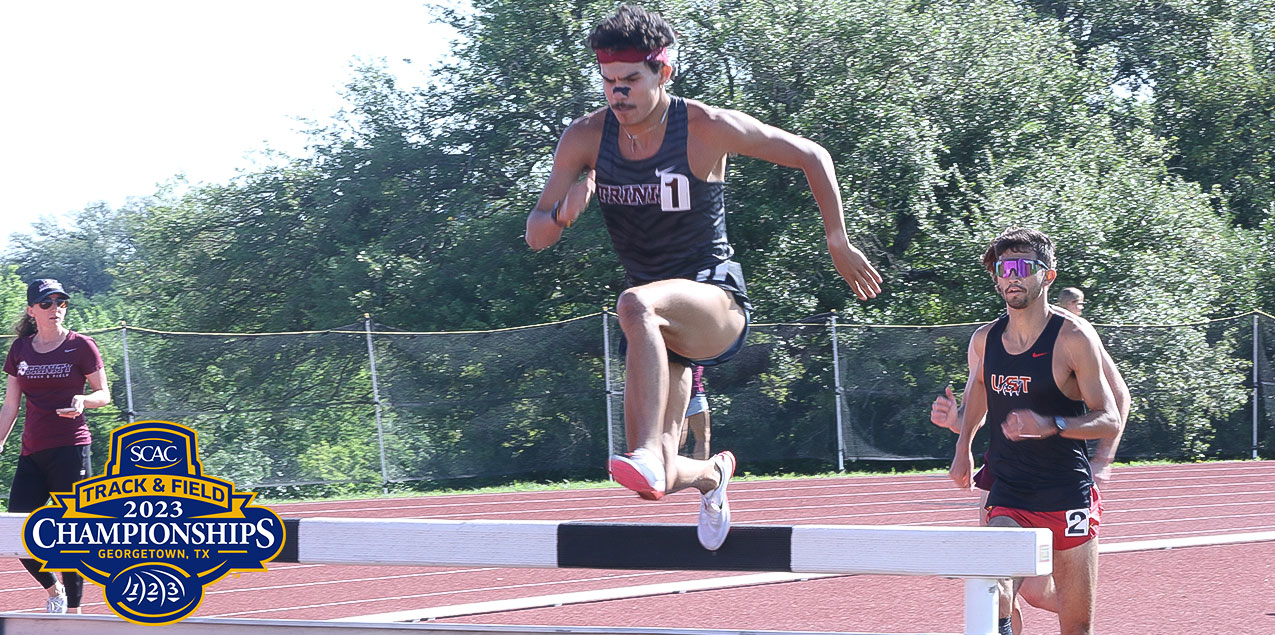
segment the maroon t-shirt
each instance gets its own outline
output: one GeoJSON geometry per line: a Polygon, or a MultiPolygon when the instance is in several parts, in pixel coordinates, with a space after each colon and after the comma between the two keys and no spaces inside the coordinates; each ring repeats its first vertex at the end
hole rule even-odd
{"type": "Polygon", "coordinates": [[[21,454],[26,455],[52,448],[90,444],[91,438],[85,416],[81,414],[74,418],[61,417],[56,413],[56,409],[70,407],[72,396],[85,393],[86,377],[104,367],[96,342],[92,338],[70,331],[64,342],[49,353],[37,353],[32,346],[33,336],[17,338],[11,346],[4,367],[5,372],[17,378],[20,389],[27,402],[21,454]]]}

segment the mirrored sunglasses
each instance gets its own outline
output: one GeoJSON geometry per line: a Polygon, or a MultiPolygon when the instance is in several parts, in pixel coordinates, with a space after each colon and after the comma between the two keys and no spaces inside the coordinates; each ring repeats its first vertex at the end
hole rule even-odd
{"type": "Polygon", "coordinates": [[[1015,258],[1011,259],[1004,259],[996,261],[994,271],[994,275],[1001,278],[1009,278],[1013,277],[1024,278],[1031,276],[1039,270],[1048,269],[1047,265],[1043,262],[1039,260],[1023,258],[1015,258]]]}
{"type": "Polygon", "coordinates": [[[54,299],[50,298],[39,302],[38,305],[41,309],[49,309],[55,305],[59,308],[67,308],[69,305],[69,300],[65,298],[54,299]]]}

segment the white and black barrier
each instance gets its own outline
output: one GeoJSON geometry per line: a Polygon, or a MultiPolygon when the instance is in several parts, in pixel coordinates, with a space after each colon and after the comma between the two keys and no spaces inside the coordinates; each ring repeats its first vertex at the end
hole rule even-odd
{"type": "MultiPolygon", "coordinates": [[[[695,525],[529,521],[325,518],[285,519],[286,544],[274,561],[315,564],[672,570],[698,570],[956,577],[965,579],[965,634],[995,635],[997,611],[996,580],[1052,573],[1052,540],[1048,530],[1011,528],[818,525],[777,526],[735,525],[720,550],[708,552],[698,544],[695,525]]],[[[0,556],[27,556],[20,537],[25,514],[0,514],[0,556]]]]}

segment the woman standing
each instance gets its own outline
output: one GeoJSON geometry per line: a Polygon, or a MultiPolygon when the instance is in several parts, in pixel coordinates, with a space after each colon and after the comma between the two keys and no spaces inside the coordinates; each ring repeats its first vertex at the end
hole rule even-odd
{"type": "MultiPolygon", "coordinates": [[[[111,400],[101,356],[93,339],[68,330],[63,324],[70,297],[56,279],[40,279],[30,283],[27,290],[27,309],[14,327],[17,337],[11,345],[4,368],[8,376],[3,405],[0,409],[0,451],[16,422],[21,396],[26,396],[26,413],[21,443],[21,452],[11,486],[8,512],[28,513],[49,503],[51,493],[73,491],[75,483],[92,475],[90,448],[91,437],[84,414],[85,409],[106,406],[111,400]],[[86,380],[92,392],[84,394],[86,380]]],[[[45,609],[50,613],[80,612],[83,583],[79,573],[64,572],[60,584],[52,573],[40,571],[40,562],[24,558],[21,562],[49,594],[45,609]]]]}

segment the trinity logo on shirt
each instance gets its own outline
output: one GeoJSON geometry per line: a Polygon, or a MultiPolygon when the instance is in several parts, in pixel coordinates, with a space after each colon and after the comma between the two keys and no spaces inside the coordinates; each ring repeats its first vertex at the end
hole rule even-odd
{"type": "Polygon", "coordinates": [[[1032,378],[1029,376],[1012,376],[991,374],[991,389],[998,394],[1009,396],[1018,396],[1022,394],[1028,394],[1028,387],[1032,378]]]}
{"type": "Polygon", "coordinates": [[[652,184],[633,184],[619,185],[597,184],[597,194],[601,204],[633,206],[659,205],[661,211],[670,212],[688,211],[692,208],[689,177],[671,171],[675,166],[664,169],[655,169],[655,175],[659,181],[652,184]]]}
{"type": "Polygon", "coordinates": [[[660,184],[643,184],[613,185],[597,184],[597,193],[600,203],[617,205],[638,206],[656,204],[660,202],[660,184]]]}
{"type": "Polygon", "coordinates": [[[18,367],[18,374],[29,379],[39,379],[62,378],[69,377],[73,368],[72,364],[66,363],[35,365],[31,365],[24,361],[20,361],[18,367]]]}

